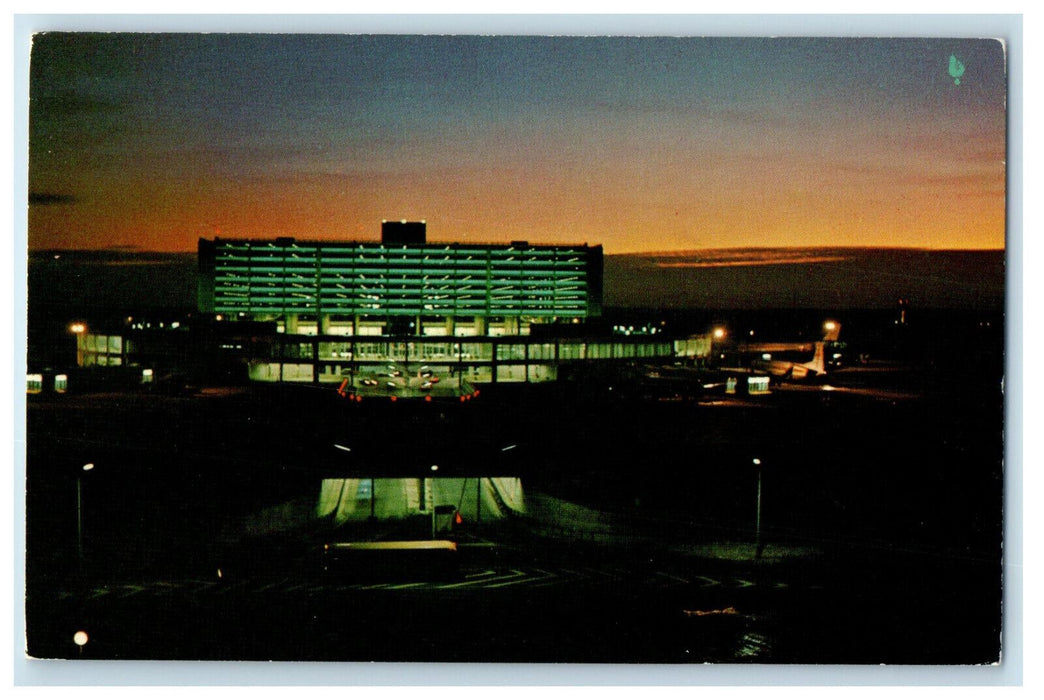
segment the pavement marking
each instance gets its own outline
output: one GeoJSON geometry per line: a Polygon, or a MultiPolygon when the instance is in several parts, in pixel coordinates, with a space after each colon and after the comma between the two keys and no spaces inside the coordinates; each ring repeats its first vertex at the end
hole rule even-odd
{"type": "Polygon", "coordinates": [[[665,572],[658,571],[654,574],[660,576],[686,584],[691,583],[687,579],[665,572]]]}
{"type": "Polygon", "coordinates": [[[140,593],[147,590],[147,586],[132,584],[127,584],[122,587],[123,591],[119,597],[122,598],[126,598],[140,593]]]}
{"type": "Polygon", "coordinates": [[[216,596],[223,596],[234,590],[240,590],[248,588],[252,582],[245,580],[244,581],[240,581],[227,586],[220,586],[216,588],[213,593],[216,596]]]}
{"type": "MultiPolygon", "coordinates": [[[[255,592],[262,592],[270,589],[277,586],[282,586],[290,582],[292,580],[288,577],[287,577],[271,583],[270,583],[255,589],[254,588],[255,592]]],[[[286,590],[292,590],[291,588],[286,590]]]]}
{"type": "Polygon", "coordinates": [[[473,586],[477,585],[484,586],[494,581],[512,579],[526,576],[525,572],[517,569],[512,569],[510,574],[506,574],[483,580],[476,580],[442,586],[442,588],[449,589],[459,588],[473,586]]]}
{"type": "Polygon", "coordinates": [[[478,573],[467,574],[464,578],[474,578],[484,576],[497,573],[492,569],[488,569],[478,573]]]}
{"type": "Polygon", "coordinates": [[[586,579],[591,577],[585,575],[581,573],[570,569],[564,568],[560,568],[560,570],[566,573],[582,579],[586,579]]]}
{"type": "MultiPolygon", "coordinates": [[[[195,594],[221,596],[233,593],[243,595],[270,593],[311,595],[337,592],[377,590],[404,590],[428,588],[442,590],[465,589],[479,590],[512,587],[542,587],[608,579],[616,580],[630,576],[634,573],[614,567],[594,567],[582,566],[575,569],[562,567],[517,569],[498,569],[488,568],[466,574],[458,582],[420,581],[364,583],[302,581],[293,577],[284,577],[274,580],[253,581],[248,579],[228,582],[188,579],[180,582],[158,581],[143,584],[123,583],[115,586],[107,585],[92,589],[85,595],[88,600],[97,600],[107,596],[126,598],[142,594],[160,596],[195,594]]],[[[778,590],[791,588],[787,582],[761,583],[737,577],[720,580],[704,575],[691,575],[687,578],[671,572],[657,570],[645,574],[642,580],[651,585],[657,584],[660,588],[676,585],[697,585],[703,588],[713,587],[746,588],[761,586],[778,590]]],[[[79,597],[74,592],[58,593],[58,600],[79,597]]],[[[810,584],[810,590],[822,587],[810,584]]]]}
{"type": "Polygon", "coordinates": [[[542,581],[547,581],[558,578],[555,574],[539,569],[536,569],[544,575],[534,577],[530,576],[524,579],[520,579],[494,584],[487,587],[489,588],[498,588],[515,585],[532,585],[542,581]]]}

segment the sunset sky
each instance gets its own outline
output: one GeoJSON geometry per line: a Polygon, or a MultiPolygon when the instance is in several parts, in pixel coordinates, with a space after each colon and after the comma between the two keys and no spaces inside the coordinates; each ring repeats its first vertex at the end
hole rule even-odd
{"type": "Polygon", "coordinates": [[[569,38],[449,36],[45,34],[34,38],[30,75],[29,248],[128,248],[156,251],[193,251],[200,236],[378,240],[381,219],[426,219],[429,241],[505,241],[602,243],[607,254],[711,248],[799,246],[898,246],[985,249],[1005,247],[1005,61],[1003,44],[992,40],[882,39],[569,38]],[[966,67],[958,86],[949,71],[951,54],[966,67]]]}

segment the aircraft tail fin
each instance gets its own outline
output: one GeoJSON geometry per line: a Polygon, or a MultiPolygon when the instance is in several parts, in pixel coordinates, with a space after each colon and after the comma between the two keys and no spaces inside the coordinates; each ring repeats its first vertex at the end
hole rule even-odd
{"type": "Polygon", "coordinates": [[[825,351],[826,341],[819,341],[814,344],[815,351],[812,360],[804,365],[808,370],[809,374],[822,375],[826,373],[825,351]]]}

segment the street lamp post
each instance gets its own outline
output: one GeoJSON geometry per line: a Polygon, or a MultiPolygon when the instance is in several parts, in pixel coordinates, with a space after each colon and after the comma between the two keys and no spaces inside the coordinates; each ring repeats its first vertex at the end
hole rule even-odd
{"type": "Polygon", "coordinates": [[[76,336],[76,361],[78,366],[82,366],[84,362],[85,347],[85,335],[87,331],[87,325],[83,322],[78,321],[73,323],[69,327],[69,332],[76,336]]]}
{"type": "MultiPolygon", "coordinates": [[[[434,490],[434,475],[430,480],[429,496],[430,500],[431,520],[431,539],[434,540],[436,532],[436,505],[434,490]]],[[[430,468],[432,473],[437,472],[438,466],[433,464],[430,468]]]]}
{"type": "Polygon", "coordinates": [[[758,458],[753,458],[753,463],[757,468],[756,512],[756,543],[755,558],[760,558],[763,551],[763,544],[761,528],[762,492],[762,475],[761,460],[758,458]]]}
{"type": "Polygon", "coordinates": [[[726,328],[719,326],[713,329],[711,336],[710,348],[709,353],[709,360],[717,366],[719,360],[724,358],[719,357],[722,344],[726,336],[726,328]]]}
{"type": "MultiPolygon", "coordinates": [[[[78,473],[76,483],[76,500],[77,522],[77,555],[79,568],[82,574],[84,562],[83,529],[83,508],[82,489],[83,473],[78,473]]],[[[90,472],[94,467],[94,463],[88,463],[83,465],[82,472],[90,472]]]]}

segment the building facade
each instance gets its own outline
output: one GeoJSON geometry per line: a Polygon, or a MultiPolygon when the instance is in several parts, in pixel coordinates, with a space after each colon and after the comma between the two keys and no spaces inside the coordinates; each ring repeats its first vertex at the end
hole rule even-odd
{"type": "Polygon", "coordinates": [[[266,240],[201,239],[199,243],[200,284],[199,310],[223,316],[275,322],[281,332],[306,335],[389,336],[474,336],[527,335],[531,324],[558,321],[580,321],[600,316],[602,307],[602,246],[531,245],[523,241],[501,244],[427,243],[423,222],[383,222],[381,243],[300,241],[289,238],[266,240]]]}

